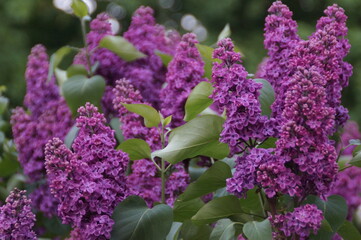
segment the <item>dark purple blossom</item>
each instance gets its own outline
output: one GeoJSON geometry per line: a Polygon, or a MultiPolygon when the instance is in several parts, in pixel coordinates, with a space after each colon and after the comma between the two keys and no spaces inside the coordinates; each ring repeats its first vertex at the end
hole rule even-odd
{"type": "Polygon", "coordinates": [[[315,205],[309,204],[299,207],[295,208],[293,212],[289,212],[283,215],[281,214],[270,217],[270,220],[273,226],[280,231],[274,233],[274,239],[283,239],[286,237],[292,237],[292,239],[297,239],[304,240],[308,239],[309,235],[312,233],[316,234],[321,226],[321,223],[323,219],[322,211],[318,209],[315,205]]]}
{"type": "Polygon", "coordinates": [[[48,179],[52,194],[59,200],[58,213],[64,223],[71,224],[74,229],[78,232],[82,239],[109,239],[113,223],[111,216],[116,205],[124,199],[129,194],[126,185],[125,172],[128,162],[128,155],[114,149],[116,142],[114,138],[114,131],[104,125],[106,121],[103,114],[98,113],[97,108],[87,102],[86,107],[81,107],[78,111],[80,115],[77,120],[77,126],[80,130],[72,146],[73,152],[66,148],[62,141],[57,138],[55,138],[48,143],[45,150],[46,158],[46,164],[48,179]]]}
{"type": "Polygon", "coordinates": [[[26,191],[22,191],[15,188],[6,199],[6,204],[0,207],[0,239],[7,240],[15,239],[24,240],[36,240],[37,238],[35,232],[32,230],[35,222],[35,215],[31,211],[31,201],[26,196],[26,191]]]}
{"type": "Polygon", "coordinates": [[[222,110],[226,110],[226,114],[227,118],[220,138],[221,141],[229,145],[233,154],[244,150],[248,146],[253,147],[257,141],[262,141],[267,137],[274,134],[271,124],[267,130],[264,126],[269,121],[266,116],[261,116],[261,110],[260,103],[258,99],[259,95],[259,91],[262,87],[262,84],[257,83],[252,80],[247,78],[248,73],[241,64],[240,54],[235,52],[233,44],[229,38],[221,40],[218,44],[218,48],[213,51],[213,58],[222,60],[220,63],[215,62],[213,66],[212,80],[214,88],[212,96],[215,103],[222,110]]]}
{"type": "Polygon", "coordinates": [[[196,46],[198,42],[194,33],[188,33],[183,35],[182,39],[177,48],[174,58],[168,65],[168,71],[166,77],[166,87],[161,90],[161,98],[163,99],[162,106],[162,112],[164,116],[172,115],[172,122],[170,126],[174,128],[184,124],[183,117],[184,119],[184,111],[185,103],[192,89],[199,83],[206,80],[203,76],[204,74],[204,63],[196,46]]]}

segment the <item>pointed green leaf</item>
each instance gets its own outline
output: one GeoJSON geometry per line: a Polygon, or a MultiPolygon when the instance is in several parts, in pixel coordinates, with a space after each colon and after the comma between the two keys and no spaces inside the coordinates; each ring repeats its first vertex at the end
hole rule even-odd
{"type": "Polygon", "coordinates": [[[143,117],[144,119],[144,123],[146,127],[157,127],[161,121],[159,113],[158,114],[157,110],[150,106],[145,104],[123,104],[124,107],[129,111],[137,114],[143,117]]]}
{"type": "Polygon", "coordinates": [[[151,150],[148,144],[148,143],[141,139],[128,139],[120,144],[117,149],[119,149],[123,151],[124,152],[128,153],[130,160],[150,159],[151,157],[151,150]]]}
{"type": "Polygon", "coordinates": [[[67,72],[61,69],[57,68],[55,68],[54,72],[58,85],[59,86],[61,87],[64,82],[68,79],[67,74],[67,72]]]}
{"type": "Polygon", "coordinates": [[[271,110],[271,106],[274,101],[275,97],[274,96],[274,92],[273,88],[269,82],[267,80],[263,79],[254,79],[254,81],[258,83],[262,83],[262,88],[260,92],[259,100],[261,104],[262,114],[265,115],[270,116],[272,112],[271,110]]]}
{"type": "Polygon", "coordinates": [[[357,228],[356,228],[352,222],[346,221],[345,221],[342,226],[338,229],[337,233],[345,240],[352,240],[361,239],[361,235],[357,228]]]}
{"type": "Polygon", "coordinates": [[[242,225],[240,223],[234,222],[228,219],[222,219],[217,222],[217,223],[211,234],[210,239],[211,240],[235,240],[239,234],[240,233],[239,229],[242,225]]]}
{"type": "Polygon", "coordinates": [[[165,127],[169,124],[170,124],[170,123],[172,120],[172,115],[169,116],[162,120],[162,126],[165,127]]]}
{"type": "Polygon", "coordinates": [[[78,64],[74,64],[72,65],[67,69],[66,73],[68,78],[69,78],[76,75],[85,75],[85,77],[88,73],[88,72],[84,66],[85,65],[78,64]]]}
{"type": "Polygon", "coordinates": [[[178,236],[179,236],[182,225],[182,223],[180,222],[173,222],[171,229],[167,236],[165,240],[178,240],[178,236]]]}
{"type": "Polygon", "coordinates": [[[173,59],[173,56],[162,52],[157,50],[155,52],[156,56],[157,55],[161,58],[162,62],[165,66],[168,66],[169,62],[173,59]]]}
{"type": "Polygon", "coordinates": [[[72,49],[68,46],[64,46],[59,49],[53,54],[51,55],[49,63],[49,68],[48,77],[47,81],[49,82],[51,79],[53,75],[55,70],[59,65],[65,56],[69,54],[70,53],[72,49]]]}
{"type": "Polygon", "coordinates": [[[189,220],[183,223],[181,230],[181,239],[184,240],[208,240],[211,232],[211,227],[207,225],[196,225],[194,224],[189,220]]]}
{"type": "Polygon", "coordinates": [[[261,222],[254,221],[248,222],[244,225],[243,230],[244,235],[250,240],[272,240],[272,230],[271,225],[268,219],[265,220],[261,222]]]}
{"type": "Polygon", "coordinates": [[[122,143],[124,141],[124,137],[121,129],[121,123],[119,119],[120,118],[112,118],[109,124],[111,128],[115,131],[115,136],[118,142],[118,143],[122,143]]]}
{"type": "Polygon", "coordinates": [[[86,102],[89,102],[101,108],[101,99],[103,95],[105,88],[105,82],[104,78],[98,75],[91,77],[93,78],[88,78],[85,76],[79,75],[75,75],[67,80],[61,87],[63,95],[69,107],[73,113],[73,115],[76,115],[77,109],[81,106],[85,105],[86,102]]]}
{"type": "Polygon", "coordinates": [[[178,199],[182,201],[188,201],[195,198],[200,197],[204,195],[217,190],[226,186],[226,179],[232,177],[231,169],[225,162],[218,161],[207,170],[194,182],[189,185],[183,194],[180,195],[178,199]]]}
{"type": "Polygon", "coordinates": [[[324,220],[326,219],[322,220],[321,226],[319,230],[318,229],[317,234],[315,234],[311,232],[310,239],[311,240],[331,240],[334,234],[330,225],[327,221],[328,220],[324,220]]]}
{"type": "Polygon", "coordinates": [[[217,42],[221,40],[230,36],[231,34],[231,32],[230,25],[227,23],[219,35],[218,38],[217,42]]]}
{"type": "Polygon", "coordinates": [[[192,217],[192,221],[197,224],[208,224],[216,221],[220,219],[228,217],[235,214],[239,214],[243,213],[240,203],[239,199],[233,195],[228,195],[230,196],[226,196],[219,198],[214,199],[209,202],[200,209],[195,216],[192,217]]]}
{"type": "Polygon", "coordinates": [[[217,159],[221,159],[225,157],[229,154],[229,148],[226,144],[219,142],[219,136],[222,130],[222,127],[224,120],[223,118],[215,115],[205,115],[193,119],[187,123],[173,130],[172,131],[169,138],[168,145],[163,149],[152,153],[152,156],[157,156],[173,164],[175,164],[185,159],[194,157],[200,155],[212,157],[217,159]]]}
{"type": "Polygon", "coordinates": [[[185,222],[183,221],[188,220],[197,213],[200,208],[204,206],[204,202],[199,198],[194,199],[189,201],[176,201],[174,204],[173,211],[174,217],[174,221],[181,222],[185,222]]]}
{"type": "Polygon", "coordinates": [[[256,147],[259,148],[267,148],[265,149],[271,148],[275,148],[276,146],[276,144],[275,144],[277,140],[277,138],[275,138],[271,137],[267,139],[258,146],[256,147]]]}
{"type": "Polygon", "coordinates": [[[130,196],[118,205],[115,210],[112,217],[115,222],[111,236],[111,240],[156,240],[165,239],[171,229],[173,221],[173,216],[172,209],[167,205],[163,204],[159,204],[150,209],[147,206],[144,200],[137,196],[130,196]]]}
{"type": "Polygon", "coordinates": [[[99,42],[99,47],[105,48],[113,52],[119,56],[119,57],[128,62],[136,60],[145,57],[146,55],[136,49],[134,45],[124,38],[119,36],[106,36],[99,42]]]}
{"type": "Polygon", "coordinates": [[[354,150],[353,153],[353,157],[349,163],[350,165],[358,167],[361,167],[361,146],[357,146],[354,150]]]}
{"type": "Polygon", "coordinates": [[[79,128],[75,125],[73,125],[71,129],[69,131],[65,137],[64,142],[68,149],[71,149],[73,143],[79,131],[79,128]]]}
{"type": "Polygon", "coordinates": [[[81,0],[72,0],[71,8],[73,9],[74,15],[75,15],[80,18],[82,18],[88,15],[88,8],[86,4],[81,0]]]}
{"type": "Polygon", "coordinates": [[[187,121],[191,120],[212,104],[213,100],[208,97],[212,94],[213,90],[211,83],[203,81],[204,82],[201,82],[193,89],[188,98],[185,105],[185,113],[184,120],[187,121]]]}

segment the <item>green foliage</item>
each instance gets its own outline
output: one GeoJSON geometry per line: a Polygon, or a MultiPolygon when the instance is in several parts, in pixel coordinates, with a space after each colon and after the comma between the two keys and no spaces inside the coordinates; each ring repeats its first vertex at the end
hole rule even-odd
{"type": "Polygon", "coordinates": [[[54,73],[55,69],[57,69],[60,64],[65,56],[69,54],[72,50],[69,46],[64,46],[59,49],[53,54],[51,55],[49,63],[48,82],[51,79],[54,73]]]}
{"type": "Polygon", "coordinates": [[[197,198],[221,188],[226,187],[226,179],[232,177],[231,169],[225,162],[218,161],[208,169],[194,182],[189,185],[185,191],[185,192],[180,195],[178,199],[181,201],[188,201],[192,199],[197,198]]]}
{"type": "Polygon", "coordinates": [[[75,15],[80,18],[82,18],[88,15],[88,8],[86,4],[81,0],[72,0],[72,2],[71,6],[75,15]]]}
{"type": "Polygon", "coordinates": [[[200,44],[196,44],[196,46],[201,55],[204,62],[205,63],[204,68],[204,77],[211,79],[212,73],[212,63],[218,60],[213,59],[212,56],[214,48],[204,45],[200,44]]]}
{"type": "Polygon", "coordinates": [[[254,81],[258,83],[262,83],[262,88],[260,91],[260,93],[259,100],[261,104],[262,114],[265,115],[270,116],[272,112],[271,107],[271,106],[274,101],[274,92],[273,88],[269,82],[267,80],[263,79],[254,79],[254,81]]]}
{"type": "Polygon", "coordinates": [[[152,153],[153,158],[157,156],[173,164],[175,164],[185,159],[194,157],[200,155],[212,157],[217,159],[221,159],[225,157],[229,154],[229,150],[228,145],[219,142],[219,135],[222,130],[224,119],[215,115],[205,115],[196,118],[181,126],[172,130],[168,140],[168,145],[163,149],[152,153]]]}
{"type": "Polygon", "coordinates": [[[230,196],[226,196],[214,199],[209,202],[200,209],[195,216],[192,217],[192,221],[197,224],[206,224],[214,222],[220,219],[228,217],[235,214],[239,214],[243,213],[240,203],[239,199],[232,195],[228,195],[230,196]]]}
{"type": "Polygon", "coordinates": [[[357,146],[354,150],[353,153],[353,157],[349,163],[350,165],[358,167],[361,167],[361,146],[357,146]]]}
{"type": "Polygon", "coordinates": [[[75,125],[73,125],[71,129],[70,129],[65,137],[64,142],[66,146],[70,149],[71,149],[73,143],[79,131],[79,128],[75,125]]]}
{"type": "Polygon", "coordinates": [[[173,57],[172,55],[167,54],[157,50],[155,52],[156,56],[157,55],[161,58],[163,65],[167,67],[170,62],[172,61],[173,57]]]}
{"type": "Polygon", "coordinates": [[[185,114],[184,119],[185,121],[189,121],[196,117],[199,114],[213,103],[213,100],[208,97],[212,94],[213,90],[211,83],[203,81],[198,84],[192,91],[189,96],[185,104],[185,114]]]}
{"type": "Polygon", "coordinates": [[[179,222],[183,222],[192,218],[198,211],[198,210],[204,206],[204,202],[199,198],[197,198],[187,201],[176,201],[174,204],[173,213],[174,217],[174,221],[179,222]]]}
{"type": "Polygon", "coordinates": [[[85,105],[86,102],[89,102],[95,105],[101,109],[101,99],[103,95],[105,88],[105,82],[104,78],[99,75],[94,76],[90,78],[82,75],[75,75],[67,80],[61,87],[61,90],[66,101],[73,114],[76,115],[77,109],[81,106],[85,105]]]}
{"type": "Polygon", "coordinates": [[[178,240],[178,236],[179,237],[182,224],[183,223],[177,222],[173,222],[171,229],[166,238],[166,240],[178,240]]]}
{"type": "Polygon", "coordinates": [[[144,104],[123,104],[124,107],[129,111],[137,114],[143,117],[144,119],[144,123],[146,127],[157,127],[161,121],[160,114],[152,107],[148,105],[144,104]]]}
{"type": "Polygon", "coordinates": [[[100,47],[105,48],[115,53],[116,54],[125,61],[129,62],[132,61],[145,57],[146,55],[136,49],[134,45],[124,38],[119,36],[106,36],[100,41],[99,46],[100,47]]]}
{"type": "Polygon", "coordinates": [[[356,228],[352,222],[346,221],[345,221],[338,230],[337,233],[345,240],[352,240],[361,239],[361,235],[359,231],[356,228]]]}
{"type": "Polygon", "coordinates": [[[266,240],[272,240],[272,230],[271,225],[268,219],[265,220],[261,222],[254,221],[248,222],[243,226],[243,231],[245,236],[250,240],[261,240],[259,239],[266,240]]]}
{"type": "Polygon", "coordinates": [[[231,220],[227,219],[222,219],[218,221],[212,232],[210,238],[210,240],[233,240],[237,239],[237,237],[241,232],[241,224],[236,222],[232,222],[231,220]]]}
{"type": "Polygon", "coordinates": [[[312,233],[310,236],[310,239],[313,240],[331,240],[334,234],[332,230],[332,228],[328,222],[328,221],[324,219],[321,224],[321,226],[317,233],[317,234],[312,233]]]}
{"type": "Polygon", "coordinates": [[[109,123],[110,127],[115,131],[115,136],[118,142],[118,143],[122,143],[124,141],[124,137],[121,129],[121,123],[119,119],[120,118],[112,118],[109,123]]]}
{"type": "Polygon", "coordinates": [[[67,69],[66,74],[67,78],[70,78],[76,75],[84,75],[84,76],[88,75],[88,71],[87,70],[84,66],[85,65],[78,64],[74,64],[72,65],[67,69]]]}
{"type": "Polygon", "coordinates": [[[218,37],[217,42],[225,38],[230,37],[231,33],[231,31],[229,23],[228,22],[220,33],[218,37]]]}
{"type": "Polygon", "coordinates": [[[190,221],[185,221],[182,226],[181,231],[181,239],[186,240],[196,240],[194,239],[201,240],[208,240],[211,233],[211,227],[208,225],[196,225],[194,224],[190,221]]]}
{"type": "Polygon", "coordinates": [[[159,204],[150,209],[147,206],[144,200],[137,196],[130,196],[119,204],[114,211],[113,218],[115,222],[111,236],[111,240],[156,240],[165,239],[172,227],[173,217],[172,209],[167,205],[163,204],[159,204]]]}
{"type": "Polygon", "coordinates": [[[120,144],[117,149],[119,149],[123,151],[124,152],[128,153],[130,160],[150,159],[151,157],[151,151],[150,147],[147,142],[141,139],[128,139],[120,144]]]}

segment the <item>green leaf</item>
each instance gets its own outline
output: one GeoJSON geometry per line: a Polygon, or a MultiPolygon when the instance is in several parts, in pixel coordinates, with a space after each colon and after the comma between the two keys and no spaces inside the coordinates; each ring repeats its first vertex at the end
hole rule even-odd
{"type": "Polygon", "coordinates": [[[158,50],[157,51],[156,49],[155,54],[161,58],[163,65],[168,66],[169,62],[171,62],[171,61],[173,58],[173,56],[162,52],[158,50]]]}
{"type": "Polygon", "coordinates": [[[1,96],[0,97],[0,115],[2,115],[5,111],[7,108],[9,103],[9,99],[5,97],[1,96]]]}
{"type": "Polygon", "coordinates": [[[222,219],[217,222],[217,223],[211,234],[210,239],[211,240],[235,240],[238,235],[241,232],[237,231],[241,224],[236,222],[232,222],[231,220],[227,219],[222,219]]]}
{"type": "Polygon", "coordinates": [[[55,68],[54,72],[57,82],[59,86],[63,86],[61,85],[68,79],[67,74],[67,72],[61,69],[57,68],[55,68]]]}
{"type": "Polygon", "coordinates": [[[353,153],[353,157],[349,163],[350,165],[358,167],[361,167],[361,150],[360,152],[361,146],[357,146],[354,150],[353,153]]]}
{"type": "Polygon", "coordinates": [[[263,215],[264,214],[262,208],[259,197],[259,194],[257,193],[257,189],[255,186],[255,188],[248,191],[247,193],[247,197],[243,199],[240,199],[240,202],[242,210],[247,213],[259,215],[263,215]]]}
{"type": "Polygon", "coordinates": [[[361,140],[359,139],[351,139],[350,141],[349,139],[349,144],[354,146],[361,145],[361,140]]]}
{"type": "Polygon", "coordinates": [[[316,235],[313,233],[311,233],[310,238],[310,240],[331,240],[334,234],[330,225],[327,221],[328,220],[324,220],[326,219],[322,220],[321,226],[316,235]]]}
{"type": "Polygon", "coordinates": [[[333,231],[337,231],[345,221],[347,216],[348,210],[347,204],[344,198],[338,195],[331,195],[333,196],[329,196],[327,201],[323,201],[323,200],[317,197],[313,196],[308,197],[307,202],[308,203],[312,203],[316,205],[323,213],[325,218],[328,222],[332,228],[333,231]]]}
{"type": "Polygon", "coordinates": [[[82,18],[88,15],[88,8],[86,4],[81,0],[72,0],[71,8],[73,9],[74,15],[75,15],[80,18],[82,18]]]}
{"type": "Polygon", "coordinates": [[[275,97],[274,96],[274,92],[273,88],[269,82],[267,80],[263,79],[254,79],[254,81],[258,83],[262,83],[262,88],[260,92],[259,100],[261,104],[262,114],[265,115],[270,116],[272,112],[271,110],[271,106],[274,101],[275,97]]]}
{"type": "Polygon", "coordinates": [[[161,121],[161,119],[159,113],[158,114],[157,110],[150,106],[145,104],[123,104],[124,107],[129,111],[137,114],[143,117],[145,126],[150,128],[151,127],[157,127],[161,121]]]}
{"type": "Polygon", "coordinates": [[[361,239],[361,235],[357,228],[356,228],[352,222],[346,221],[345,221],[342,226],[338,229],[337,233],[345,240],[352,240],[361,239]]]}
{"type": "Polygon", "coordinates": [[[196,46],[201,55],[204,62],[205,63],[204,68],[205,72],[204,73],[204,77],[211,79],[212,73],[212,66],[213,62],[218,61],[214,59],[213,60],[212,56],[214,49],[211,47],[204,45],[200,44],[196,44],[196,46]]]}
{"type": "Polygon", "coordinates": [[[11,153],[7,153],[2,156],[0,156],[0,177],[7,177],[17,172],[20,166],[19,165],[19,161],[18,163],[16,155],[11,153]]]}
{"type": "Polygon", "coordinates": [[[194,157],[200,155],[212,157],[217,159],[221,159],[225,157],[229,154],[229,148],[227,144],[219,142],[219,136],[222,130],[222,127],[224,120],[223,118],[215,115],[204,115],[194,119],[183,125],[173,130],[172,131],[169,137],[168,145],[163,149],[152,153],[152,156],[157,156],[173,164],[175,164],[185,159],[194,157]]]}
{"type": "Polygon", "coordinates": [[[170,124],[170,123],[172,120],[172,115],[169,116],[164,119],[162,119],[162,126],[165,127],[169,124],[170,124]]]}
{"type": "Polygon", "coordinates": [[[211,233],[211,227],[207,225],[196,225],[192,223],[192,222],[188,220],[183,223],[181,230],[181,239],[184,240],[208,240],[211,233]]]}
{"type": "Polygon", "coordinates": [[[182,225],[182,223],[180,222],[173,222],[171,229],[166,238],[166,240],[178,240],[178,236],[179,236],[182,225]]]}
{"type": "Polygon", "coordinates": [[[209,96],[212,94],[213,90],[211,83],[203,81],[202,81],[193,89],[188,98],[185,104],[185,113],[184,120],[187,121],[191,120],[204,110],[211,105],[213,101],[209,96]]]}
{"type": "Polygon", "coordinates": [[[62,92],[65,99],[74,116],[76,115],[77,109],[81,106],[85,105],[85,103],[89,102],[101,108],[101,99],[103,95],[105,88],[105,82],[104,78],[98,75],[88,78],[85,76],[79,75],[75,75],[67,80],[61,87],[62,92]]]}
{"type": "Polygon", "coordinates": [[[7,191],[11,192],[14,188],[18,188],[21,189],[21,185],[26,182],[27,179],[26,178],[23,174],[18,173],[13,175],[12,175],[7,182],[7,186],[6,187],[7,191]]]}
{"type": "Polygon", "coordinates": [[[78,64],[74,64],[72,65],[67,69],[66,73],[68,78],[70,78],[76,75],[86,75],[84,76],[88,75],[88,71],[87,70],[84,66],[85,65],[78,64]]]}
{"type": "Polygon", "coordinates": [[[64,142],[68,149],[71,149],[73,143],[79,131],[79,128],[75,125],[73,125],[71,129],[69,131],[65,137],[64,142]]]}
{"type": "Polygon", "coordinates": [[[194,182],[189,185],[186,189],[184,193],[180,195],[178,199],[182,201],[188,201],[195,198],[200,197],[204,195],[226,186],[226,179],[232,177],[231,169],[225,162],[218,161],[213,165],[203,174],[194,182]]]}
{"type": "Polygon", "coordinates": [[[208,224],[216,221],[220,219],[228,217],[235,214],[239,214],[243,213],[240,203],[239,199],[233,195],[228,195],[230,196],[226,196],[214,199],[209,202],[200,209],[195,216],[192,217],[192,221],[197,224],[208,224]]]}
{"type": "Polygon", "coordinates": [[[176,201],[173,208],[174,221],[179,222],[183,222],[186,220],[188,220],[197,213],[200,208],[204,206],[204,202],[199,198],[194,199],[189,201],[176,201]]]}
{"type": "Polygon", "coordinates": [[[264,148],[266,149],[271,148],[275,148],[276,146],[276,144],[275,144],[277,140],[277,138],[269,137],[271,138],[268,138],[258,146],[256,147],[259,148],[264,148]]]}
{"type": "Polygon", "coordinates": [[[47,81],[49,82],[51,79],[53,75],[55,70],[59,65],[65,56],[69,54],[70,53],[72,49],[68,46],[64,46],[59,49],[53,54],[51,55],[49,63],[49,68],[48,77],[47,81]]]}
{"type": "Polygon", "coordinates": [[[113,214],[113,218],[115,222],[111,236],[111,240],[156,240],[165,239],[172,226],[173,215],[172,210],[168,205],[163,204],[159,204],[150,209],[147,206],[144,200],[137,196],[130,196],[117,206],[113,214]]]}
{"type": "Polygon", "coordinates": [[[151,159],[151,150],[148,144],[148,143],[141,139],[128,139],[120,144],[117,149],[119,149],[125,152],[129,155],[130,160],[151,159]]]}
{"type": "Polygon", "coordinates": [[[271,225],[268,219],[265,220],[261,222],[254,221],[248,222],[244,225],[243,230],[244,235],[250,240],[272,240],[272,230],[271,225]]]}
{"type": "Polygon", "coordinates": [[[230,36],[231,34],[231,32],[230,25],[227,23],[219,35],[218,38],[217,42],[221,40],[230,36]]]}
{"type": "Polygon", "coordinates": [[[113,52],[119,56],[119,57],[128,62],[136,60],[141,58],[146,57],[146,55],[136,49],[134,45],[124,38],[119,36],[106,36],[99,42],[99,47],[105,48],[113,52]]]}
{"type": "Polygon", "coordinates": [[[110,124],[111,128],[115,131],[115,136],[118,142],[118,143],[122,143],[124,141],[124,137],[121,129],[121,123],[119,119],[120,118],[112,118],[110,121],[109,126],[110,124]]]}

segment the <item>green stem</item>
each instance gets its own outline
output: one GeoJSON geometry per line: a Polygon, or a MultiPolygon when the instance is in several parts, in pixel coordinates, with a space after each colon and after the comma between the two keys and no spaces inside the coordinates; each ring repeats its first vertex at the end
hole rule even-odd
{"type": "Polygon", "coordinates": [[[86,39],[86,18],[82,18],[80,19],[81,23],[81,26],[83,38],[83,41],[85,49],[85,55],[87,63],[87,70],[89,75],[91,75],[91,61],[89,52],[88,47],[88,45],[86,39]]]}

